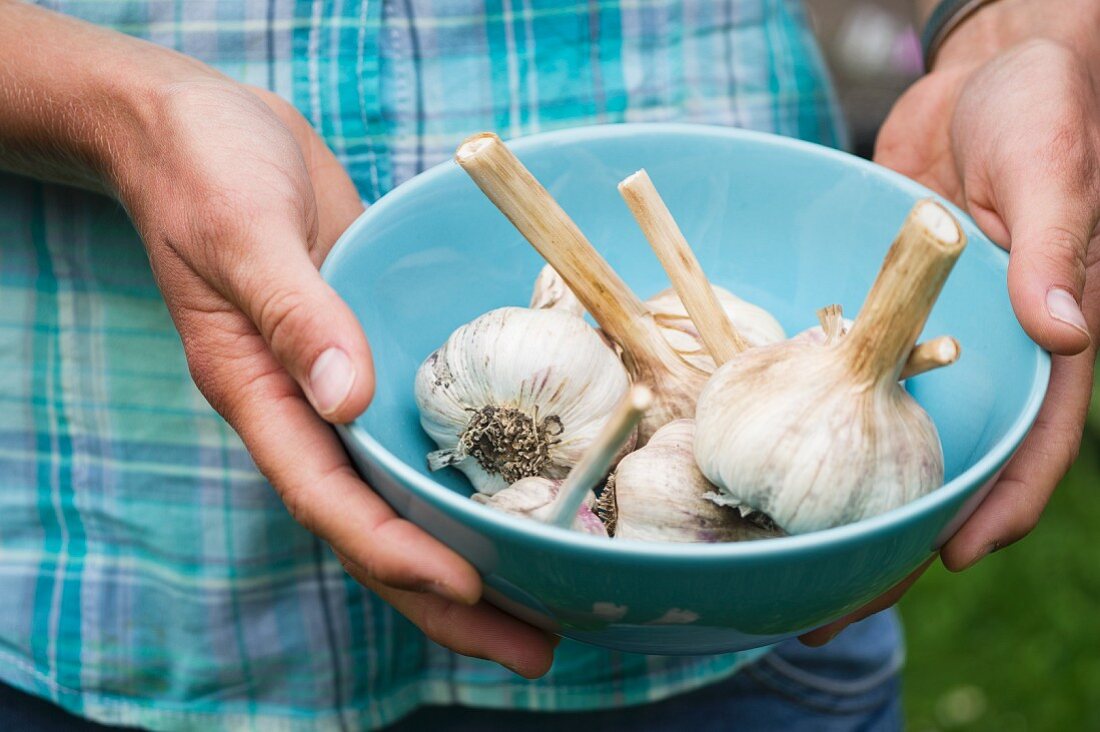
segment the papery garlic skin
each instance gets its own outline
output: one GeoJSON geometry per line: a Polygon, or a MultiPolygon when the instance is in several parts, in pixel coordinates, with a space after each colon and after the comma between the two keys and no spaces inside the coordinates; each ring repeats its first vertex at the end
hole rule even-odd
{"type": "MultiPolygon", "coordinates": [[[[820,345],[825,344],[830,338],[822,326],[817,325],[800,332],[794,338],[800,340],[806,340],[815,344],[820,345]]],[[[850,330],[855,321],[843,317],[840,322],[840,328],[835,337],[839,339],[845,337],[850,330]]]]}
{"type": "Polygon", "coordinates": [[[622,459],[600,501],[601,514],[613,521],[613,534],[616,539],[671,542],[728,542],[773,537],[782,533],[745,518],[738,509],[719,505],[707,496],[717,490],[703,475],[696,466],[692,447],[696,424],[691,420],[675,420],[658,429],[646,446],[622,459]]]}
{"type": "Polygon", "coordinates": [[[423,428],[441,449],[428,455],[432,470],[451,465],[462,471],[479,492],[492,494],[526,477],[562,478],[580,458],[630,385],[624,366],[590,325],[578,317],[559,311],[506,307],[492,311],[457,329],[421,366],[416,377],[415,394],[423,428]]]}
{"type": "MultiPolygon", "coordinates": [[[[646,300],[645,304],[652,313],[661,333],[673,348],[690,364],[709,373],[715,369],[715,364],[704,345],[700,335],[681,300],[673,289],[669,288],[646,300]]],[[[764,309],[742,299],[722,287],[711,285],[723,309],[733,326],[750,346],[759,346],[782,341],[787,337],[780,323],[764,309]]]]}
{"type": "Polygon", "coordinates": [[[944,473],[942,448],[934,424],[926,412],[895,382],[879,382],[872,385],[848,379],[844,361],[822,355],[839,347],[799,339],[746,352],[717,370],[701,394],[697,409],[696,459],[702,473],[734,501],[765,513],[791,535],[843,525],[899,507],[942,485],[944,473]]]}
{"type": "Polygon", "coordinates": [[[554,309],[581,317],[585,315],[585,308],[576,295],[568,286],[562,277],[551,265],[547,264],[541,270],[535,282],[529,307],[533,309],[554,309]]]}
{"type": "MultiPolygon", "coordinates": [[[[491,496],[475,493],[471,497],[474,501],[507,513],[532,519],[547,524],[552,516],[551,506],[561,487],[563,481],[537,477],[523,479],[491,496]]],[[[578,532],[607,537],[608,533],[604,524],[595,513],[596,496],[589,491],[584,501],[578,509],[571,528],[578,532]]]]}
{"type": "Polygon", "coordinates": [[[839,307],[826,308],[822,321],[828,336],[822,344],[805,337],[748,350],[719,367],[700,394],[696,414],[695,456],[702,473],[733,500],[766,513],[785,531],[796,534],[844,525],[899,507],[943,485],[944,461],[940,440],[931,418],[897,382],[949,273],[966,245],[966,234],[948,210],[934,200],[926,199],[915,204],[890,249],[850,331],[840,339],[839,307]]]}

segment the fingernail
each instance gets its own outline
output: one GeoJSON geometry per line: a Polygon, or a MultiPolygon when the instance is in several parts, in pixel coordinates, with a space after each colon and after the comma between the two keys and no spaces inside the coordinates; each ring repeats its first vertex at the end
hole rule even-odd
{"type": "Polygon", "coordinates": [[[1089,335],[1088,324],[1076,299],[1070,292],[1062,288],[1054,287],[1047,292],[1047,306],[1049,314],[1055,319],[1067,324],[1081,331],[1087,336],[1089,335]]]}
{"type": "Polygon", "coordinates": [[[991,554],[1000,548],[1000,543],[996,541],[987,545],[967,564],[963,567],[963,571],[971,568],[991,554]]]}
{"type": "Polygon", "coordinates": [[[315,408],[323,415],[328,415],[334,412],[343,404],[351,390],[356,377],[354,366],[346,353],[338,347],[331,347],[323,352],[314,362],[309,375],[309,386],[315,408]]]}

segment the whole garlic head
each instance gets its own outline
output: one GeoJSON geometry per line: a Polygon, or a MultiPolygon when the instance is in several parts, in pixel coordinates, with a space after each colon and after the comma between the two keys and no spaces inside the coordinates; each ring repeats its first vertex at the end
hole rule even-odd
{"type": "MultiPolygon", "coordinates": [[[[521,516],[544,523],[550,522],[551,516],[551,507],[561,488],[562,480],[537,477],[523,479],[491,496],[477,493],[471,496],[474,501],[511,514],[521,516]]],[[[579,532],[608,537],[607,529],[595,512],[596,496],[589,491],[577,512],[572,528],[579,532]]]]}
{"type": "MultiPolygon", "coordinates": [[[[713,372],[716,367],[713,359],[705,347],[699,332],[682,301],[673,289],[669,288],[652,297],[645,302],[665,338],[680,355],[693,366],[707,372],[713,372]]],[[[734,327],[750,346],[758,346],[783,341],[786,337],[786,333],[778,321],[764,309],[739,298],[729,291],[716,285],[711,285],[720,304],[734,327]]]]}
{"type": "Polygon", "coordinates": [[[696,465],[692,447],[696,424],[691,420],[676,420],[661,427],[644,447],[623,458],[600,498],[599,512],[616,538],[671,542],[728,542],[773,537],[783,534],[756,512],[725,505],[715,494],[716,488],[705,478],[696,465]]]}
{"type": "Polygon", "coordinates": [[[942,485],[944,470],[942,448],[931,418],[898,383],[898,377],[951,268],[966,244],[965,235],[949,213],[930,199],[917,204],[895,242],[851,331],[842,338],[801,338],[746,351],[717,369],[697,402],[695,454],[701,472],[734,501],[767,513],[784,531],[795,534],[842,525],[896,508],[942,485]]]}
{"type": "Polygon", "coordinates": [[[458,329],[419,367],[414,391],[423,427],[440,448],[427,457],[432,471],[451,465],[464,472],[478,492],[492,494],[527,477],[563,478],[599,432],[630,385],[623,364],[584,320],[564,312],[507,307],[491,311],[458,329]]]}

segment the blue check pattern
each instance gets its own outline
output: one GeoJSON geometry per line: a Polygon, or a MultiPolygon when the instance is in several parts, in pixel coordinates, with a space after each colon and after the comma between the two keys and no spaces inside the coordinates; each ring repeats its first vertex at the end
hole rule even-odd
{"type": "MultiPolygon", "coordinates": [[[[350,730],[379,728],[423,704],[457,703],[487,707],[548,710],[605,708],[663,698],[730,675],[760,652],[689,658],[633,656],[564,642],[549,676],[529,683],[493,665],[448,653],[347,577],[328,550],[291,520],[233,432],[197,392],[139,241],[119,206],[103,197],[0,174],[0,680],[98,721],[160,729],[350,730]]],[[[741,126],[842,146],[832,94],[800,4],[792,0],[62,0],[44,5],[193,55],[237,79],[276,91],[299,107],[346,165],[367,203],[444,158],[470,132],[492,128],[509,137],[580,125],[627,121],[682,121],[741,126]]]]}

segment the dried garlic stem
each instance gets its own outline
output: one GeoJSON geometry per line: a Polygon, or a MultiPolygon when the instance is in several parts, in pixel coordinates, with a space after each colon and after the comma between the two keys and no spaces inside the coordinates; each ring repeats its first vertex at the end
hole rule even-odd
{"type": "Polygon", "coordinates": [[[643,445],[657,429],[670,421],[688,416],[693,412],[696,398],[710,374],[684,359],[663,336],[649,309],[595,250],[577,226],[544,188],[494,133],[482,133],[469,138],[457,149],[455,159],[486,195],[561,276],[600,326],[622,349],[623,361],[635,382],[653,388],[654,404],[639,426],[638,443],[643,445]]]}
{"type": "Polygon", "coordinates": [[[966,244],[966,236],[949,212],[933,200],[927,198],[915,206],[886,256],[881,269],[850,333],[840,345],[846,350],[853,375],[868,382],[899,379],[904,364],[951,270],[966,244]]]}
{"type": "Polygon", "coordinates": [[[836,343],[845,333],[845,325],[843,317],[842,306],[838,304],[833,304],[820,309],[817,312],[818,319],[825,336],[825,344],[831,344],[836,343]]]}
{"type": "MultiPolygon", "coordinates": [[[[948,336],[941,336],[920,344],[913,348],[900,374],[900,379],[905,380],[939,368],[945,367],[957,362],[961,355],[961,346],[955,338],[948,336]]],[[[819,322],[824,333],[826,344],[833,344],[846,335],[849,324],[843,318],[842,306],[835,304],[817,310],[819,322]]]]}
{"type": "Polygon", "coordinates": [[[596,251],[578,227],[547,191],[494,133],[482,133],[468,138],[457,150],[455,158],[487,196],[562,277],[599,324],[634,358],[653,350],[652,328],[645,326],[652,321],[645,305],[596,251]]]}
{"type": "Polygon", "coordinates": [[[692,250],[646,171],[642,169],[620,182],[618,188],[640,227],[660,261],[672,284],[715,363],[719,366],[747,349],[749,345],[733,325],[720,303],[692,250]]]}
{"type": "Polygon", "coordinates": [[[565,528],[572,526],[579,508],[585,497],[609,472],[616,457],[653,401],[652,391],[643,386],[637,385],[632,387],[617,407],[578,463],[570,470],[550,508],[548,523],[565,528]]]}
{"type": "Polygon", "coordinates": [[[908,379],[935,369],[947,366],[957,362],[961,354],[961,346],[955,338],[948,336],[941,336],[917,345],[912,351],[900,375],[900,379],[908,379]]]}

